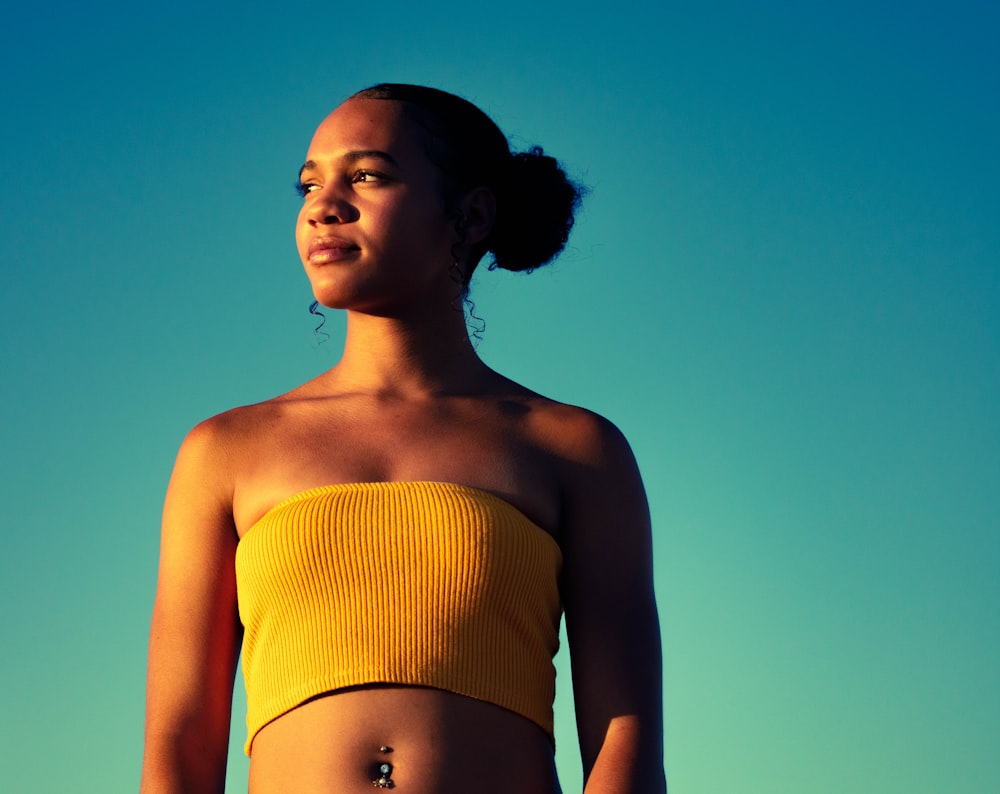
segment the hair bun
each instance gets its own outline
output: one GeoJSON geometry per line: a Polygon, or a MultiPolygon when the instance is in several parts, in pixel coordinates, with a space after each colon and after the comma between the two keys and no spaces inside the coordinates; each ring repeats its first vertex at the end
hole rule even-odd
{"type": "Polygon", "coordinates": [[[569,179],[555,158],[545,155],[542,148],[537,146],[511,156],[506,165],[497,199],[497,215],[488,246],[494,258],[491,266],[513,271],[530,271],[546,264],[563,250],[574,222],[574,214],[582,199],[584,189],[569,179]]]}

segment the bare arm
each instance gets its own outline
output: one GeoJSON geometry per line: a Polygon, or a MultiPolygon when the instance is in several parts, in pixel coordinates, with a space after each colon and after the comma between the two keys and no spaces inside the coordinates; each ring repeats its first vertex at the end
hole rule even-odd
{"type": "Polygon", "coordinates": [[[586,794],[627,794],[631,792],[666,792],[663,757],[661,645],[652,574],[651,530],[646,497],[631,450],[619,432],[605,421],[593,418],[578,437],[582,442],[571,473],[563,536],[565,564],[563,590],[586,794]]]}
{"type": "Polygon", "coordinates": [[[153,612],[149,650],[145,738],[141,794],[219,794],[224,790],[234,676],[242,634],[237,612],[234,561],[237,537],[232,517],[232,492],[225,463],[225,448],[210,422],[196,427],[182,445],[169,486],[164,509],[157,591],[153,612]]]}

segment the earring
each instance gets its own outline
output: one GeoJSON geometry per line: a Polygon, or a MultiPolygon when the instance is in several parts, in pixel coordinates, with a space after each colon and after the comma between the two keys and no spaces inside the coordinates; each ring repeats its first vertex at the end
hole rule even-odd
{"type": "Polygon", "coordinates": [[[449,268],[449,275],[450,279],[461,287],[463,292],[467,289],[465,275],[458,258],[453,256],[452,262],[449,268]]]}

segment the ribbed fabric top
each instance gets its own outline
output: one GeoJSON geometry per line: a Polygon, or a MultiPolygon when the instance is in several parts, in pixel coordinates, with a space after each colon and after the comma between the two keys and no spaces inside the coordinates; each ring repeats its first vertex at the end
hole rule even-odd
{"type": "Polygon", "coordinates": [[[552,738],[555,673],[551,660],[557,649],[561,607],[557,581],[563,559],[557,542],[507,501],[479,489],[447,483],[388,482],[327,485],[300,493],[271,508],[241,539],[236,554],[239,613],[245,628],[242,663],[248,699],[246,754],[250,755],[253,738],[264,725],[313,696],[347,686],[380,682],[435,687],[493,703],[538,723],[552,738]]]}

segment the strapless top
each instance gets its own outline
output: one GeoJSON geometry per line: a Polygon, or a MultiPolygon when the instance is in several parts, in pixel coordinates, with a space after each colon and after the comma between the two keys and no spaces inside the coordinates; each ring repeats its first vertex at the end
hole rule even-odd
{"type": "Polygon", "coordinates": [[[385,683],[434,687],[492,703],[534,721],[552,737],[555,672],[552,659],[557,649],[561,607],[558,585],[563,556],[555,539],[508,502],[488,492],[457,484],[422,482],[332,484],[299,493],[276,505],[251,527],[238,544],[236,558],[239,611],[244,627],[242,664],[248,699],[246,752],[249,756],[255,735],[264,725],[316,695],[355,685],[385,683]]]}

